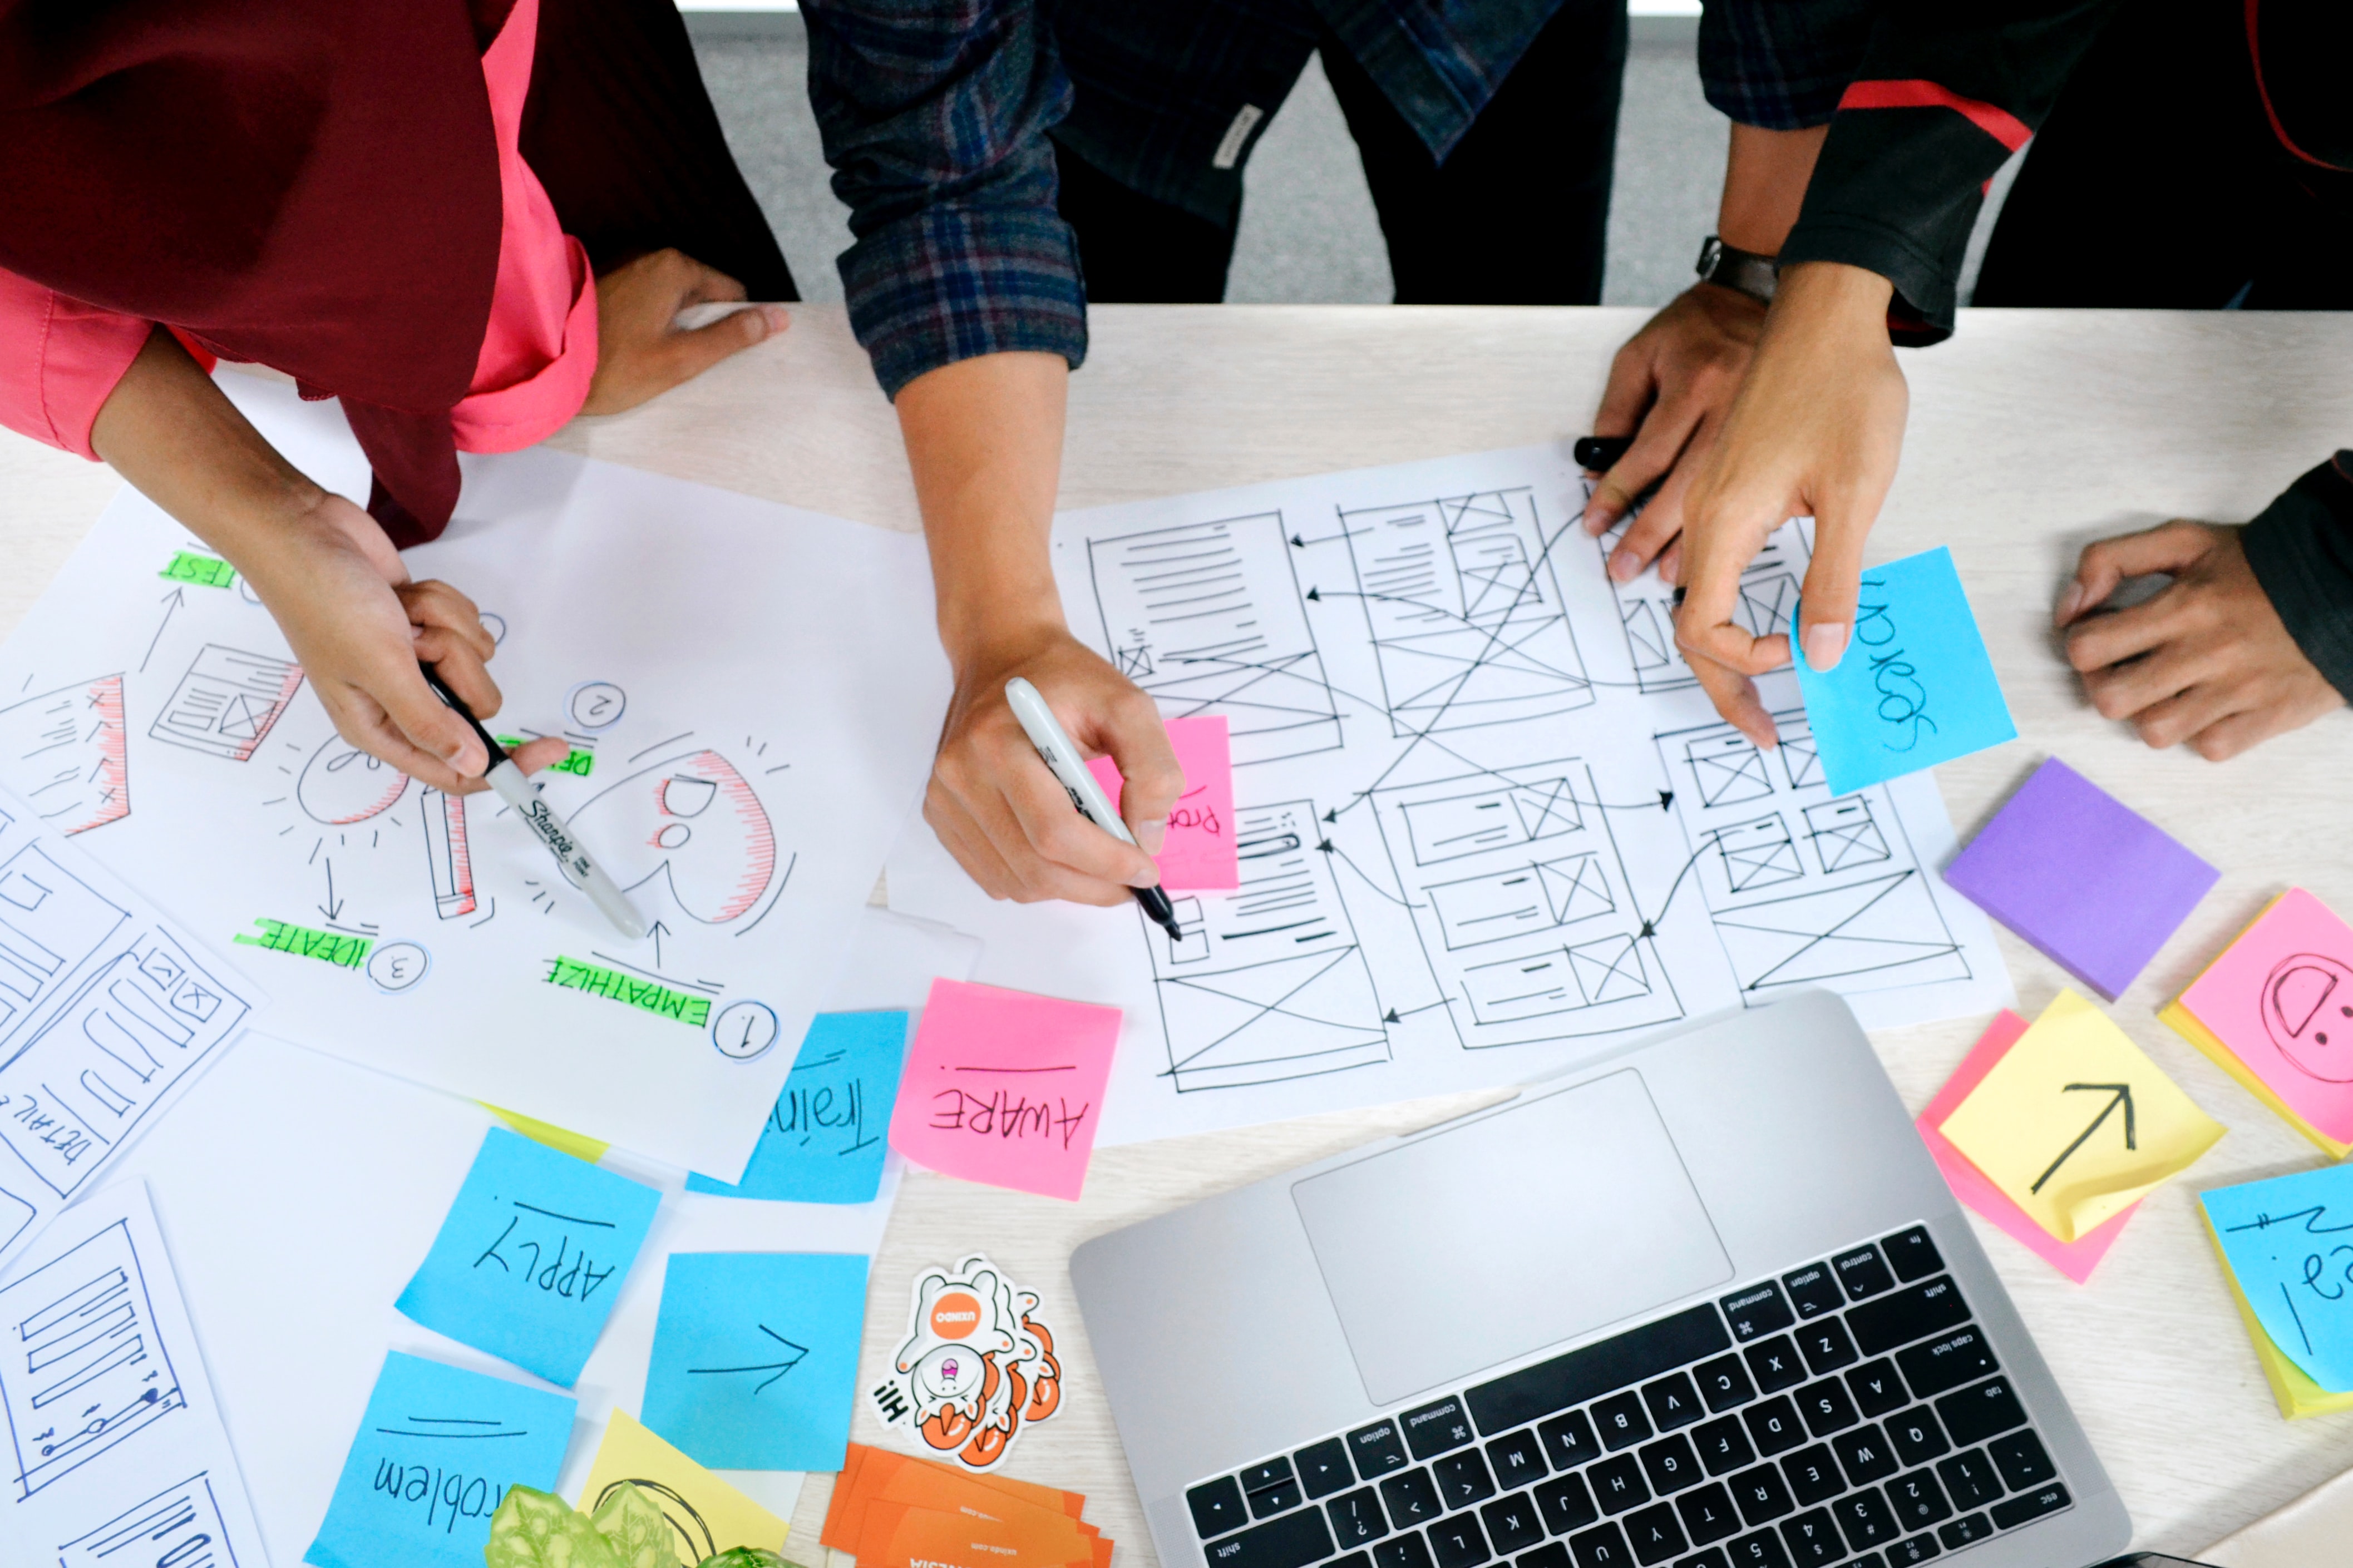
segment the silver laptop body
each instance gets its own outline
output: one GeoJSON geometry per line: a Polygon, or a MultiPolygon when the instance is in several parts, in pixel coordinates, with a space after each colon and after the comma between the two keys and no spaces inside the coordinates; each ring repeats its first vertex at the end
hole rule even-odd
{"type": "Polygon", "coordinates": [[[1852,1014],[1833,994],[1810,992],[1659,1035],[1480,1112],[1291,1172],[1089,1241],[1071,1258],[1072,1281],[1158,1554],[1166,1568],[1882,1568],[1952,1558],[1970,1568],[2081,1568],[2125,1550],[2129,1519],[1852,1014]]]}

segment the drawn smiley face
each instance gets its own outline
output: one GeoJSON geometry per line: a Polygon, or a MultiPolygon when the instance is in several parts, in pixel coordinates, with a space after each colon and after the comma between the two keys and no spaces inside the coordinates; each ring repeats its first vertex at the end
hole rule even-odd
{"type": "Polygon", "coordinates": [[[2274,1044],[2292,1064],[2314,1078],[2329,1082],[2353,1082],[2353,967],[2338,959],[2315,953],[2298,953],[2280,961],[2264,982],[2260,1000],[2263,1022],[2274,1044]]]}

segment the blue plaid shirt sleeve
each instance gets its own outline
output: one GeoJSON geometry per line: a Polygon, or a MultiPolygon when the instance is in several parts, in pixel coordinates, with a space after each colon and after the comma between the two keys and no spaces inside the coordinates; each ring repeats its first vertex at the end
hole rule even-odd
{"type": "Polygon", "coordinates": [[[1704,0],[1698,46],[1699,66],[1706,101],[1736,122],[1767,130],[1792,131],[1825,124],[1833,117],[1841,96],[1862,62],[1881,5],[1879,0],[1704,0]]]}
{"type": "Polygon", "coordinates": [[[1072,90],[1032,0],[803,0],[810,44],[809,89],[836,193],[849,208],[854,244],[838,259],[853,329],[888,396],[927,371],[973,356],[1015,350],[1056,353],[1076,368],[1087,344],[1083,294],[1074,237],[1058,213],[1054,154],[1046,132],[1069,112],[1072,90]]]}

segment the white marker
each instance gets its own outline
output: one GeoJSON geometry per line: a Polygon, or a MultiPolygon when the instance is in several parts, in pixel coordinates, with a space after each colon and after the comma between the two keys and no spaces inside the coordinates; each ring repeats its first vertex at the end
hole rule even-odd
{"type": "Polygon", "coordinates": [[[623,935],[633,941],[644,938],[649,928],[627,895],[587,854],[568,827],[541,796],[538,789],[430,666],[419,664],[426,679],[445,702],[471,727],[487,750],[491,765],[484,778],[493,791],[512,808],[554,858],[567,882],[583,890],[623,935]]]}
{"type": "MultiPolygon", "coordinates": [[[[1137,843],[1096,782],[1094,776],[1036,688],[1024,678],[1015,677],[1005,687],[1008,702],[1030,742],[1082,816],[1124,844],[1134,847],[1137,843]]],[[[1158,886],[1132,889],[1146,914],[1166,931],[1173,942],[1182,942],[1183,933],[1166,892],[1158,886]]]]}

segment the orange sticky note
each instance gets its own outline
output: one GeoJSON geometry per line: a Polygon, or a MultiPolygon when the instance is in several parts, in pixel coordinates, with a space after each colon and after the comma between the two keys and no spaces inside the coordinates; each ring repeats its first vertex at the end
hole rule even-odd
{"type": "MultiPolygon", "coordinates": [[[[1228,720],[1221,714],[1169,720],[1165,726],[1185,777],[1185,788],[1169,816],[1167,837],[1161,853],[1155,857],[1165,889],[1229,891],[1239,889],[1233,784],[1228,720]]],[[[1101,756],[1087,763],[1115,808],[1119,805],[1123,781],[1112,758],[1101,756]]]]}
{"type": "Polygon", "coordinates": [[[934,982],[909,1056],[891,1124],[890,1144],[919,1165],[963,1179],[1071,1200],[1079,1198],[1091,1154],[1103,1091],[1123,1017],[1119,1009],[940,978],[934,982]]]}
{"type": "Polygon", "coordinates": [[[2295,888],[2274,900],[2159,1016],[2331,1154],[2342,1159],[2353,1147],[2353,930],[2310,893],[2295,888]]]}

